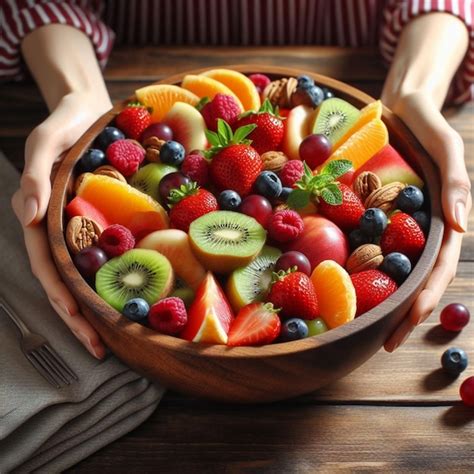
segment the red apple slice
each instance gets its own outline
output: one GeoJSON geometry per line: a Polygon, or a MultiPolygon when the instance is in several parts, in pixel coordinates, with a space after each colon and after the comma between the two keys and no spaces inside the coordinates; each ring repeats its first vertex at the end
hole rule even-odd
{"type": "Polygon", "coordinates": [[[310,133],[310,119],[314,111],[312,108],[301,105],[291,109],[285,122],[285,130],[282,145],[282,150],[291,160],[300,159],[299,154],[299,147],[304,138],[310,133]]]}

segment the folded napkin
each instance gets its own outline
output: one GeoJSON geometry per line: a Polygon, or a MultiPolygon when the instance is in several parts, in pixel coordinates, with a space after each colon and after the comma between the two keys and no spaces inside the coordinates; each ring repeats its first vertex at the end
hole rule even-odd
{"type": "Polygon", "coordinates": [[[141,424],[155,409],[163,394],[163,389],[133,372],[111,355],[100,361],[91,356],[75,338],[51,307],[41,287],[32,275],[24,246],[21,229],[11,209],[10,200],[19,183],[19,174],[0,152],[0,294],[27,325],[33,331],[45,336],[51,345],[78,376],[79,381],[56,390],[35,369],[25,357],[20,348],[20,333],[5,313],[0,310],[0,472],[59,472],[73,465],[141,424]]]}

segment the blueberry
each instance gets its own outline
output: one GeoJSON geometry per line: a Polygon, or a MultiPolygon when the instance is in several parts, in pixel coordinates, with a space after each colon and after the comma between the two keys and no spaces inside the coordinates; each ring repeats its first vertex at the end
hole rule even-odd
{"type": "Polygon", "coordinates": [[[183,146],[179,143],[175,141],[171,140],[164,143],[160,150],[160,161],[163,163],[175,166],[179,166],[184,161],[185,155],[185,150],[183,146]]]}
{"type": "Polygon", "coordinates": [[[101,150],[105,151],[110,144],[118,140],[125,138],[125,135],[118,128],[112,127],[107,127],[96,137],[95,144],[101,150]]]}
{"type": "Polygon", "coordinates": [[[277,174],[271,171],[262,171],[258,176],[255,182],[254,186],[257,193],[265,197],[270,199],[279,197],[281,193],[282,189],[282,184],[277,174]]]}
{"type": "Polygon", "coordinates": [[[409,185],[402,190],[398,195],[396,202],[397,208],[404,212],[408,214],[412,214],[417,211],[422,207],[424,201],[424,197],[422,191],[417,187],[413,185],[409,185]]]}
{"type": "Polygon", "coordinates": [[[324,95],[324,100],[335,97],[334,93],[329,89],[325,87],[322,88],[324,95]]]}
{"type": "Polygon", "coordinates": [[[379,269],[385,273],[399,284],[403,283],[410,273],[411,271],[411,263],[407,256],[401,253],[397,252],[393,252],[386,255],[379,269]]]}
{"type": "Polygon", "coordinates": [[[297,87],[301,88],[305,88],[310,87],[314,85],[314,80],[310,78],[311,77],[304,75],[300,75],[302,76],[298,76],[297,81],[297,87]]]}
{"type": "Polygon", "coordinates": [[[388,223],[387,215],[380,209],[376,208],[368,208],[360,218],[360,229],[363,233],[367,235],[376,237],[381,235],[385,229],[388,223]]]}
{"type": "Polygon", "coordinates": [[[430,224],[430,217],[427,212],[421,211],[417,211],[412,214],[412,216],[416,221],[424,233],[426,235],[427,235],[429,230],[430,224]]]}
{"type": "Polygon", "coordinates": [[[236,192],[232,190],[225,190],[220,193],[218,199],[218,203],[221,210],[236,211],[239,207],[241,203],[241,199],[240,195],[236,192]]]}
{"type": "Polygon", "coordinates": [[[309,97],[312,103],[313,107],[318,107],[323,101],[325,97],[323,91],[320,87],[316,86],[312,86],[312,87],[306,90],[309,97]]]}
{"type": "Polygon", "coordinates": [[[446,350],[443,354],[441,358],[441,363],[444,370],[450,374],[456,376],[465,370],[468,364],[468,358],[466,353],[463,349],[453,347],[446,350]]]}
{"type": "Polygon", "coordinates": [[[302,339],[308,336],[308,327],[306,323],[303,319],[297,318],[291,318],[284,322],[281,327],[280,340],[283,342],[287,342],[302,339]]]}
{"type": "Polygon", "coordinates": [[[286,202],[289,196],[293,189],[289,187],[282,187],[282,190],[279,196],[279,199],[285,202],[286,202]]]}
{"type": "Polygon", "coordinates": [[[141,323],[145,323],[147,319],[149,311],[149,304],[144,299],[140,298],[133,298],[125,303],[122,312],[124,316],[133,321],[141,323]]]}
{"type": "Polygon", "coordinates": [[[104,152],[101,150],[92,148],[86,151],[82,156],[79,162],[79,165],[81,172],[90,172],[94,171],[98,167],[106,164],[106,158],[104,152]]]}
{"type": "Polygon", "coordinates": [[[362,245],[369,243],[374,243],[375,239],[372,237],[365,234],[359,229],[354,229],[349,235],[349,243],[351,251],[352,251],[361,246],[362,245]]]}

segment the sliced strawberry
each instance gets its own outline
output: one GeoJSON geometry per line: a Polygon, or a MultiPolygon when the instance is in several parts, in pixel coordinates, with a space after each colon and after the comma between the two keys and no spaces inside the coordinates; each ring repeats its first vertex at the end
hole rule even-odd
{"type": "Polygon", "coordinates": [[[242,308],[233,322],[230,328],[227,345],[232,346],[254,346],[268,344],[274,341],[278,336],[280,332],[281,324],[280,320],[272,304],[256,303],[252,303],[242,308]]]}

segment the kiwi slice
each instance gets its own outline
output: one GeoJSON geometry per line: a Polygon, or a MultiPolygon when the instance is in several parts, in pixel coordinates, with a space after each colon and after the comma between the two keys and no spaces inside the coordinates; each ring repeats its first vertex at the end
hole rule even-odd
{"type": "Polygon", "coordinates": [[[159,202],[161,201],[159,193],[159,184],[163,177],[170,173],[178,171],[175,167],[166,164],[158,163],[150,163],[139,169],[131,178],[129,184],[135,188],[150,196],[154,199],[159,202]]]}
{"type": "Polygon", "coordinates": [[[331,98],[322,102],[319,108],[313,127],[313,133],[320,134],[324,134],[330,141],[334,145],[349,129],[357,120],[360,114],[359,110],[344,100],[337,98],[331,98]]]}
{"type": "Polygon", "coordinates": [[[150,305],[169,294],[172,288],[174,281],[172,266],[166,257],[154,250],[142,249],[132,249],[119,256],[108,261],[100,268],[96,275],[96,291],[103,299],[118,311],[122,311],[123,307],[128,300],[138,297],[146,300],[150,305]]]}
{"type": "Polygon", "coordinates": [[[246,266],[235,270],[230,276],[227,283],[227,295],[231,304],[236,312],[246,305],[256,301],[263,301],[268,292],[272,277],[272,272],[276,263],[282,252],[276,248],[268,246],[264,246],[260,254],[250,263],[246,266]]]}
{"type": "Polygon", "coordinates": [[[240,213],[229,211],[214,211],[200,217],[191,223],[189,230],[189,235],[191,246],[196,256],[207,269],[217,273],[227,273],[239,267],[247,265],[255,256],[259,254],[266,240],[266,231],[254,218],[240,213]]]}
{"type": "Polygon", "coordinates": [[[194,300],[195,296],[195,292],[182,280],[180,278],[176,278],[173,292],[169,296],[181,298],[185,304],[186,308],[189,308],[194,300]]]}

